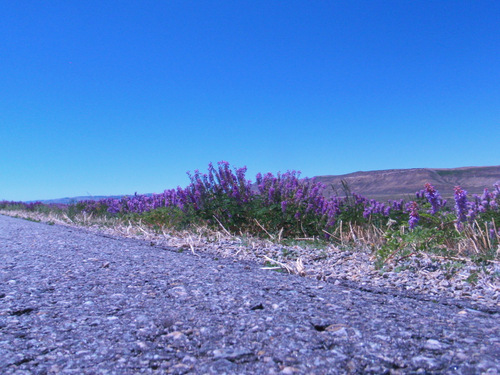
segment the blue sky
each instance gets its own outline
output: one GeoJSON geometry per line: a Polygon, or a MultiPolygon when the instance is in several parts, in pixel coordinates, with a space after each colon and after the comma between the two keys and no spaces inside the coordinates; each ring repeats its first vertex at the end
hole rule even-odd
{"type": "Polygon", "coordinates": [[[0,200],[31,200],[83,195],[103,195],[158,192],[189,183],[185,171],[207,168],[208,163],[226,160],[236,167],[247,166],[249,179],[258,172],[300,170],[304,176],[343,174],[355,171],[400,168],[500,165],[500,1],[376,1],[258,1],[122,1],[78,1],[3,1],[0,9],[0,200]]]}

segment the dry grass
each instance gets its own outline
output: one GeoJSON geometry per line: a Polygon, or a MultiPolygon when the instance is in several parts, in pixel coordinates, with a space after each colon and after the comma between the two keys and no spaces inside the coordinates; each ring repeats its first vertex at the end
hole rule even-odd
{"type": "MultiPolygon", "coordinates": [[[[385,264],[383,272],[375,267],[377,251],[383,240],[383,232],[376,227],[366,228],[347,224],[346,230],[337,230],[331,234],[338,241],[335,243],[320,241],[311,238],[283,239],[280,234],[268,239],[259,238],[246,234],[232,235],[226,230],[215,230],[200,226],[193,226],[188,230],[179,231],[163,228],[156,230],[142,222],[133,222],[112,218],[95,217],[92,215],[80,214],[71,219],[67,215],[51,213],[47,214],[23,211],[4,211],[0,210],[0,214],[48,223],[77,227],[83,227],[94,233],[138,239],[146,241],[157,247],[182,252],[186,251],[198,256],[203,253],[209,254],[215,258],[229,258],[236,262],[258,262],[263,269],[311,277],[322,280],[347,280],[392,288],[401,288],[422,293],[442,293],[451,297],[462,297],[486,301],[490,304],[498,304],[500,293],[500,263],[496,260],[478,265],[465,255],[480,250],[485,240],[479,231],[472,234],[457,245],[456,256],[443,256],[424,252],[406,258],[399,262],[395,259],[385,264]]],[[[500,247],[497,251],[497,260],[500,253],[500,247]]]]}
{"type": "MultiPolygon", "coordinates": [[[[47,213],[33,212],[22,210],[0,210],[0,214],[53,224],[84,227],[93,231],[130,238],[138,238],[165,246],[176,248],[180,251],[187,249],[196,255],[200,251],[215,247],[222,257],[235,256],[245,259],[244,253],[250,253],[249,259],[259,258],[271,265],[265,269],[281,269],[288,272],[301,275],[305,273],[304,260],[313,261],[318,257],[312,253],[318,253],[320,249],[311,249],[319,244],[316,238],[305,238],[287,239],[286,245],[280,233],[273,235],[257,223],[270,239],[264,239],[242,233],[238,235],[233,235],[220,223],[221,230],[213,230],[205,226],[192,226],[187,230],[176,230],[164,227],[159,230],[155,230],[141,221],[135,222],[111,217],[95,216],[91,214],[81,213],[71,218],[64,213],[51,212],[47,213]],[[276,252],[277,244],[280,249],[289,248],[302,256],[291,260],[290,257],[276,252]],[[291,241],[295,245],[288,245],[291,241]]],[[[370,254],[373,262],[376,257],[376,252],[385,242],[384,231],[376,226],[361,226],[341,222],[332,233],[324,231],[334,239],[336,243],[323,243],[321,252],[325,254],[342,251],[347,249],[370,254]]],[[[484,254],[493,248],[487,230],[476,225],[466,227],[466,236],[454,244],[454,249],[447,249],[449,254],[455,254],[446,256],[431,254],[425,254],[433,258],[470,262],[471,255],[484,254]]],[[[500,244],[494,256],[495,260],[486,260],[491,263],[500,264],[500,244]]],[[[402,226],[401,231],[408,230],[402,226]]],[[[388,222],[389,227],[394,223],[388,222]]],[[[393,261],[392,257],[387,261],[393,261]]]]}

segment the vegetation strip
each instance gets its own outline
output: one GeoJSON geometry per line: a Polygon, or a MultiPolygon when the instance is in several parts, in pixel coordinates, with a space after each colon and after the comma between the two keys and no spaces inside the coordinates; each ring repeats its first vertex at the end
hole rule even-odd
{"type": "Polygon", "coordinates": [[[168,190],[161,194],[126,196],[120,199],[75,202],[67,205],[13,202],[0,202],[1,213],[52,223],[86,226],[113,234],[142,238],[154,243],[186,249],[195,254],[199,251],[207,251],[223,257],[232,256],[242,260],[257,260],[267,269],[306,275],[326,280],[341,279],[371,283],[374,279],[386,281],[392,286],[418,292],[429,291],[439,294],[449,289],[448,296],[482,299],[497,305],[500,292],[498,281],[500,273],[499,260],[500,186],[496,184],[493,191],[485,190],[482,196],[469,197],[463,189],[456,186],[454,204],[444,201],[434,187],[427,183],[410,203],[402,200],[383,202],[368,199],[350,191],[344,184],[344,196],[324,196],[326,186],[311,179],[301,178],[299,172],[291,171],[275,176],[258,174],[255,183],[245,179],[246,168],[232,169],[227,162],[219,162],[217,168],[210,164],[207,175],[196,171],[190,175],[191,184],[184,189],[168,190]]]}

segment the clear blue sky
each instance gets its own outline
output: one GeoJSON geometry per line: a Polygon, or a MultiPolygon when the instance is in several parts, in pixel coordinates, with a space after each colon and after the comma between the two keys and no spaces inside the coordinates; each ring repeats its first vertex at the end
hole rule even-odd
{"type": "Polygon", "coordinates": [[[33,1],[1,1],[0,12],[0,200],[32,200],[84,195],[103,195],[158,192],[188,183],[186,170],[205,170],[210,161],[228,160],[233,166],[249,166],[248,177],[254,179],[256,172],[300,170],[304,176],[350,173],[354,171],[399,168],[500,165],[500,1],[465,0],[415,1],[404,0],[286,1],[259,0],[197,1],[182,0],[156,1],[33,1]]]}

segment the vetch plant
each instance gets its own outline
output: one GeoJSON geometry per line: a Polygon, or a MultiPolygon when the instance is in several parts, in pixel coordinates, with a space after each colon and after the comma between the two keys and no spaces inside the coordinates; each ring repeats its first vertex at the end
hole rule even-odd
{"type": "Polygon", "coordinates": [[[457,229],[463,229],[463,224],[467,219],[468,207],[467,196],[467,192],[460,187],[461,186],[456,186],[454,189],[455,208],[457,219],[457,229]]]}
{"type": "Polygon", "coordinates": [[[407,210],[409,213],[410,218],[408,222],[409,226],[410,229],[414,229],[415,227],[418,223],[420,218],[418,210],[418,205],[414,200],[407,205],[407,210]]]}
{"type": "Polygon", "coordinates": [[[439,193],[431,184],[427,183],[425,185],[425,190],[424,194],[427,200],[431,205],[431,210],[428,211],[433,215],[435,215],[440,209],[446,205],[446,200],[442,200],[442,199],[439,193]]]}

